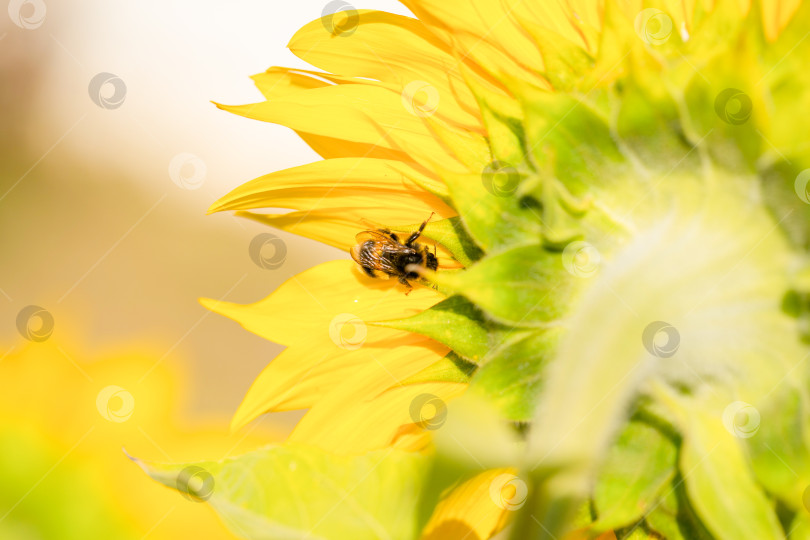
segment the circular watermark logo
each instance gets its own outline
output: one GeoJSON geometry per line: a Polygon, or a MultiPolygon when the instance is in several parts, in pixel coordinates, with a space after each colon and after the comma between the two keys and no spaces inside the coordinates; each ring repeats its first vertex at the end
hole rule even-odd
{"type": "Polygon", "coordinates": [[[650,354],[660,358],[669,358],[675,355],[680,345],[680,335],[677,329],[673,326],[663,321],[655,321],[646,326],[642,335],[642,341],[644,346],[650,354]]]}
{"type": "Polygon", "coordinates": [[[746,93],[741,90],[733,88],[727,88],[718,94],[715,100],[715,111],[719,118],[730,125],[741,125],[748,121],[753,111],[753,103],[750,97],[746,93]]]}
{"type": "Polygon", "coordinates": [[[520,182],[520,175],[515,167],[504,161],[498,160],[494,160],[487,164],[482,171],[482,182],[484,187],[490,194],[500,197],[506,197],[514,194],[517,189],[520,182]]]}
{"type": "Polygon", "coordinates": [[[190,190],[195,190],[199,188],[203,185],[207,172],[207,167],[204,161],[192,153],[180,153],[173,157],[169,165],[168,171],[170,177],[175,184],[183,189],[190,190]]]}
{"type": "Polygon", "coordinates": [[[494,478],[491,483],[489,491],[491,499],[497,506],[505,510],[511,511],[515,511],[519,509],[525,504],[528,494],[528,488],[526,483],[520,478],[514,474],[504,473],[494,478]]]}
{"type": "Polygon", "coordinates": [[[445,423],[447,415],[447,408],[445,402],[437,396],[427,393],[416,396],[412,401],[409,410],[412,421],[424,429],[429,430],[434,430],[438,429],[445,423]]]}
{"type": "Polygon", "coordinates": [[[16,320],[17,329],[21,336],[30,341],[35,342],[43,342],[50,338],[54,329],[54,318],[45,308],[35,305],[29,305],[21,310],[18,314],[16,320]]]}
{"type": "Polygon", "coordinates": [[[723,424],[727,431],[736,437],[741,438],[749,438],[754,436],[758,430],[760,425],[760,412],[752,405],[742,401],[734,401],[725,408],[722,416],[723,424]]]}
{"type": "Polygon", "coordinates": [[[345,37],[349,36],[355,32],[359,24],[359,12],[350,4],[342,0],[333,0],[327,4],[322,11],[321,17],[321,21],[325,29],[331,34],[336,36],[345,37]]]}
{"type": "Polygon", "coordinates": [[[435,113],[439,106],[440,96],[437,89],[425,81],[413,81],[405,86],[401,94],[401,100],[404,107],[409,113],[421,117],[427,117],[431,116],[435,113]]]}
{"type": "Polygon", "coordinates": [[[9,17],[14,24],[19,27],[28,30],[38,29],[44,22],[47,10],[44,0],[10,0],[8,7],[9,17]]]}
{"type": "Polygon", "coordinates": [[[104,388],[98,393],[96,403],[98,411],[102,417],[111,422],[120,423],[127,421],[133,414],[135,402],[132,394],[123,388],[115,385],[111,385],[104,388]]]}
{"type": "Polygon", "coordinates": [[[104,109],[112,110],[121,107],[125,101],[127,90],[125,82],[119,77],[111,73],[102,72],[94,76],[90,81],[88,88],[89,95],[92,101],[98,106],[104,109]]]}
{"type": "Polygon", "coordinates": [[[583,241],[576,241],[568,244],[564,249],[562,255],[562,261],[565,268],[569,273],[577,277],[590,277],[596,274],[600,268],[601,260],[601,253],[592,245],[583,241]]]}
{"type": "Polygon", "coordinates": [[[342,313],[335,316],[330,323],[329,328],[329,335],[331,340],[339,347],[348,350],[356,350],[363,346],[367,335],[367,329],[366,325],[361,319],[354,315],[349,313],[342,313]]]}
{"type": "Polygon", "coordinates": [[[810,181],[810,169],[805,169],[798,174],[794,183],[794,189],[798,197],[806,204],[810,204],[810,191],[809,187],[810,181]]]}
{"type": "Polygon", "coordinates": [[[212,474],[202,467],[191,465],[181,470],[176,479],[176,489],[186,498],[195,502],[203,502],[208,500],[213,495],[215,482],[212,474]]]}
{"type": "Polygon", "coordinates": [[[673,29],[673,23],[672,19],[667,13],[655,8],[648,8],[639,12],[636,17],[634,23],[635,32],[641,40],[648,44],[655,45],[660,45],[666,42],[671,36],[673,29]]]}
{"type": "Polygon", "coordinates": [[[285,263],[287,254],[287,247],[285,242],[277,236],[271,233],[261,233],[254,237],[250,243],[248,251],[251,259],[260,268],[273,270],[281,267],[285,263]]]}

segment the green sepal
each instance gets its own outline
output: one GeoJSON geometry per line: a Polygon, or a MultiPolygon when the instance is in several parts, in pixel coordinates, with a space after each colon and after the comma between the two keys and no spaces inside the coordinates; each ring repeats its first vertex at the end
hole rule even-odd
{"type": "Polygon", "coordinates": [[[625,427],[609,451],[600,471],[594,490],[594,505],[598,516],[593,529],[603,532],[630,525],[638,521],[659,502],[659,497],[670,484],[676,473],[677,446],[669,437],[654,427],[642,421],[632,420],[625,427]]]}
{"type": "Polygon", "coordinates": [[[466,229],[478,245],[486,251],[503,248],[509,246],[536,242],[540,237],[542,230],[539,214],[536,209],[529,206],[517,195],[517,189],[528,173],[507,163],[493,162],[474,174],[444,173],[442,176],[450,192],[453,205],[459,214],[466,229]]]}
{"type": "Polygon", "coordinates": [[[427,336],[446,345],[462,357],[474,363],[479,363],[489,347],[488,325],[479,309],[463,296],[452,296],[408,318],[395,320],[374,321],[369,324],[402,330],[427,336]]]}
{"type": "Polygon", "coordinates": [[[273,446],[234,458],[194,463],[164,464],[133,460],[152,478],[165,486],[175,489],[185,498],[209,503],[230,529],[238,536],[255,539],[331,539],[338,538],[369,539],[386,538],[408,540],[417,537],[445,485],[433,485],[436,491],[426,492],[427,477],[433,458],[427,455],[393,450],[371,452],[361,456],[334,456],[310,446],[273,446]]]}
{"type": "Polygon", "coordinates": [[[567,311],[577,285],[576,280],[587,281],[582,278],[576,278],[565,269],[562,256],[558,253],[547,250],[544,246],[537,244],[513,248],[495,255],[487,256],[463,272],[451,274],[438,272],[433,278],[438,284],[465,296],[495,319],[514,326],[545,326],[563,316],[567,311]]]}
{"type": "Polygon", "coordinates": [[[679,473],[666,488],[658,502],[645,517],[645,521],[648,527],[667,540],[714,540],[713,536],[708,532],[691,507],[683,483],[683,478],[679,473]]]}
{"type": "Polygon", "coordinates": [[[543,382],[543,369],[552,357],[563,329],[558,327],[529,332],[510,332],[505,342],[499,343],[485,359],[483,364],[476,372],[472,379],[469,391],[486,397],[505,419],[518,422],[528,422],[533,414],[543,382]]]}
{"type": "Polygon", "coordinates": [[[471,376],[475,372],[477,365],[464,359],[452,351],[437,362],[401,382],[402,385],[426,383],[427,382],[438,382],[469,383],[471,376]]]}
{"type": "MultiPolygon", "coordinates": [[[[679,468],[684,476],[685,489],[690,501],[701,521],[717,540],[732,540],[741,538],[774,539],[784,539],[784,534],[772,502],[757,483],[740,439],[732,433],[723,418],[725,411],[711,401],[705,399],[699,402],[656,384],[654,388],[654,396],[669,408],[676,419],[683,438],[679,455],[679,468]]],[[[720,396],[713,396],[713,400],[720,401],[720,396]]]]}

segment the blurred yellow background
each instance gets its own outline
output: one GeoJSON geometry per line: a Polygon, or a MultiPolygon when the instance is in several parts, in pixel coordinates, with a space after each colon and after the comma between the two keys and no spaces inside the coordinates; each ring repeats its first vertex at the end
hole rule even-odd
{"type": "MultiPolygon", "coordinates": [[[[201,308],[196,299],[202,296],[246,303],[263,298],[289,277],[320,262],[348,255],[313,242],[274,230],[287,248],[282,266],[264,269],[249,257],[248,246],[263,227],[225,214],[204,216],[209,205],[237,185],[271,171],[316,160],[318,156],[286,128],[243,119],[215,109],[210,100],[237,105],[262,99],[248,77],[273,65],[307,67],[283,47],[298,27],[320,16],[330,2],[303,0],[289,4],[256,0],[221,3],[147,1],[143,2],[10,0],[7,14],[0,11],[0,108],[3,128],[0,132],[0,382],[0,538],[126,538],[229,537],[209,509],[150,482],[120,449],[149,460],[174,461],[225,457],[284,437],[301,413],[267,416],[241,433],[228,434],[228,421],[257,373],[282,349],[201,308]],[[28,306],[42,306],[53,319],[53,329],[36,327],[45,319],[34,317],[18,329],[19,314],[28,306]],[[42,330],[48,338],[38,342],[22,336],[42,330]],[[109,386],[125,390],[106,394],[102,408],[97,400],[109,386]]],[[[358,6],[407,13],[399,4],[389,0],[358,6]]]]}

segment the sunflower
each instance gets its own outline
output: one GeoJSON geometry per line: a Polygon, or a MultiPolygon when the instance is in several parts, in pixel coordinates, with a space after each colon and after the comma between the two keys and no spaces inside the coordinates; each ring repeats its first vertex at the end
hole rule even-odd
{"type": "Polygon", "coordinates": [[[122,446],[136,455],[224,455],[260,445],[258,435],[227,437],[212,419],[194,426],[180,426],[178,410],[188,373],[165,364],[155,365],[162,352],[143,345],[120,347],[92,359],[78,340],[39,335],[30,343],[4,344],[0,372],[0,473],[5,481],[0,500],[0,537],[7,539],[80,539],[113,538],[123,540],[136,540],[146,537],[163,540],[187,536],[216,540],[232,538],[230,532],[200,505],[186,501],[158,486],[140,481],[142,473],[123,455],[122,446]]]}
{"type": "MultiPolygon", "coordinates": [[[[295,276],[264,300],[247,306],[203,299],[204,306],[287,348],[257,378],[232,421],[235,429],[268,412],[307,408],[288,444],[331,454],[389,486],[364,466],[382,452],[410,465],[408,454],[438,456],[415,488],[429,504],[406,529],[380,525],[383,509],[363,506],[376,524],[351,530],[354,537],[489,538],[508,524],[515,539],[571,534],[667,538],[783,538],[787,531],[808,531],[808,411],[806,334],[810,289],[807,265],[810,168],[810,137],[793,118],[810,109],[808,4],[797,1],[636,1],[403,0],[416,19],[330,2],[321,18],[298,30],[288,47],[316,71],[274,67],[252,78],[265,99],[255,104],[219,107],[231,113],[292,128],[324,160],[260,177],[232,191],[211,206],[351,252],[360,231],[380,229],[394,241],[413,232],[430,215],[421,239],[439,254],[436,272],[419,263],[408,268],[421,284],[410,293],[395,281],[369,277],[351,260],[332,261],[295,276]],[[267,207],[291,210],[281,214],[263,213],[267,207]]],[[[234,464],[209,464],[228,478],[239,470],[234,464]]],[[[337,523],[324,537],[352,537],[337,523]]]]}

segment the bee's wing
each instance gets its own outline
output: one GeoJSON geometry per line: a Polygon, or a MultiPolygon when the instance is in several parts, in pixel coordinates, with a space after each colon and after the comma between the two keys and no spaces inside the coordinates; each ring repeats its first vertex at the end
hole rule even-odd
{"type": "Polygon", "coordinates": [[[359,245],[366,241],[372,240],[376,242],[388,243],[392,243],[393,239],[386,234],[378,230],[368,230],[360,232],[356,236],[356,240],[359,245]]]}

